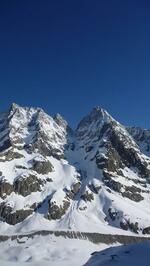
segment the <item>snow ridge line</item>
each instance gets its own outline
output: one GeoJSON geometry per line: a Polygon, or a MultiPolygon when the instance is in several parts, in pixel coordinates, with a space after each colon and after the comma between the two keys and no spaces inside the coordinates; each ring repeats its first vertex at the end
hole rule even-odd
{"type": "Polygon", "coordinates": [[[19,241],[19,240],[25,238],[23,237],[32,238],[38,235],[38,236],[42,236],[53,235],[57,237],[62,237],[72,239],[84,240],[88,240],[96,244],[100,243],[109,244],[115,243],[117,242],[121,244],[128,244],[135,243],[139,243],[145,240],[150,240],[150,237],[135,236],[123,235],[115,235],[107,234],[93,233],[74,231],[47,231],[43,230],[41,231],[33,232],[28,234],[10,235],[0,235],[0,242],[6,241],[10,239],[19,241]]]}

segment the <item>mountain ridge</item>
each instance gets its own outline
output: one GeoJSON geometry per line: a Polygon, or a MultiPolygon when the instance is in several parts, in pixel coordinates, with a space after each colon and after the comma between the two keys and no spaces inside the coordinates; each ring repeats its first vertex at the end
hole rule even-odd
{"type": "Polygon", "coordinates": [[[0,215],[1,219],[0,226],[0,231],[12,233],[16,232],[38,230],[45,228],[49,230],[53,229],[85,231],[85,229],[92,232],[129,232],[141,234],[150,233],[149,212],[148,208],[150,201],[150,158],[143,146],[143,141],[149,142],[149,135],[145,134],[143,138],[137,138],[137,131],[132,128],[128,128],[122,125],[117,121],[105,110],[99,107],[94,107],[89,114],[80,121],[75,130],[71,129],[66,120],[59,114],[52,116],[47,115],[41,108],[23,107],[13,103],[8,111],[0,114],[0,215]]]}

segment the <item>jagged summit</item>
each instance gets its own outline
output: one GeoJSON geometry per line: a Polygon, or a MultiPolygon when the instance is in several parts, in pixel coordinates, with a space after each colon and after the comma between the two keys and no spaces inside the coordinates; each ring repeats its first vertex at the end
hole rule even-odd
{"type": "Polygon", "coordinates": [[[37,112],[41,112],[45,113],[43,109],[39,107],[31,107],[18,105],[18,104],[14,102],[10,105],[9,112],[9,113],[12,112],[18,111],[17,110],[21,112],[22,110],[23,112],[23,110],[27,112],[32,111],[33,111],[33,110],[37,112]]]}
{"type": "Polygon", "coordinates": [[[104,110],[106,109],[99,107],[101,106],[96,106],[94,107],[93,107],[90,113],[90,116],[94,116],[92,117],[97,116],[98,116],[98,115],[103,118],[107,117],[111,117],[109,113],[106,111],[108,110],[104,110]]]}
{"type": "Polygon", "coordinates": [[[13,102],[10,107],[10,110],[14,110],[18,108],[19,108],[21,107],[17,104],[13,102]]]}
{"type": "Polygon", "coordinates": [[[59,124],[50,116],[45,113],[41,108],[26,107],[22,107],[16,104],[12,104],[10,109],[8,113],[5,113],[5,117],[0,125],[1,134],[2,138],[0,138],[0,147],[1,151],[2,151],[9,147],[16,148],[24,149],[29,152],[39,149],[40,153],[49,155],[55,153],[56,156],[62,153],[63,147],[67,143],[66,136],[66,130],[67,122],[61,119],[61,123],[59,124]]]}
{"type": "Polygon", "coordinates": [[[98,107],[94,107],[89,114],[84,117],[79,123],[77,127],[77,130],[81,129],[80,128],[88,126],[89,124],[97,122],[98,123],[107,123],[113,120],[114,120],[105,109],[98,107]]]}
{"type": "Polygon", "coordinates": [[[16,232],[34,230],[45,229],[45,225],[48,229],[71,229],[81,231],[105,232],[104,230],[111,232],[115,230],[127,230],[136,233],[150,233],[149,211],[150,193],[150,158],[144,154],[142,148],[144,144],[149,144],[149,133],[139,129],[130,129],[123,126],[117,121],[105,110],[99,107],[94,107],[89,114],[83,118],[74,133],[69,127],[67,122],[59,113],[52,117],[45,113],[41,108],[21,107],[15,104],[12,104],[10,111],[0,115],[0,229],[3,222],[8,229],[8,232],[16,232]]]}
{"type": "Polygon", "coordinates": [[[69,125],[68,124],[66,120],[58,113],[53,116],[53,117],[56,123],[60,126],[60,125],[65,128],[69,125]]]}

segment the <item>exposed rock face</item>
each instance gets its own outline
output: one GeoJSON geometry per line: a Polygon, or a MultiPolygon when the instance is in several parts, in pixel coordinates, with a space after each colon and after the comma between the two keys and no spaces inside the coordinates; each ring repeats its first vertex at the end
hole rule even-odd
{"type": "Polygon", "coordinates": [[[0,215],[3,219],[5,221],[9,224],[14,225],[21,222],[30,215],[32,214],[33,210],[31,209],[27,209],[23,210],[25,209],[18,210],[15,212],[13,212],[13,209],[9,206],[4,204],[0,204],[0,215]]]}
{"type": "Polygon", "coordinates": [[[140,230],[138,222],[130,222],[130,220],[125,220],[120,222],[120,227],[124,230],[128,230],[132,231],[132,232],[137,234],[140,230]]]}
{"type": "Polygon", "coordinates": [[[1,198],[5,198],[6,196],[11,194],[13,190],[13,186],[5,180],[2,179],[0,182],[0,196],[1,198]]]}
{"type": "Polygon", "coordinates": [[[117,181],[115,181],[113,176],[111,176],[107,173],[104,170],[104,177],[103,182],[104,180],[105,185],[117,192],[121,194],[124,197],[131,199],[132,201],[139,202],[143,200],[144,198],[141,194],[141,189],[137,187],[133,186],[135,185],[130,186],[126,186],[117,181]]]}
{"type": "Polygon", "coordinates": [[[150,226],[145,228],[144,228],[142,232],[144,234],[150,234],[150,226]]]}
{"type": "Polygon", "coordinates": [[[33,163],[33,167],[31,168],[39,174],[43,174],[44,175],[49,173],[53,171],[53,167],[51,163],[48,161],[38,161],[34,160],[33,163]]]}
{"type": "Polygon", "coordinates": [[[68,198],[69,197],[70,199],[74,199],[75,197],[79,192],[81,187],[81,183],[80,182],[76,182],[78,183],[75,183],[72,185],[70,190],[67,190],[66,194],[68,198]]]}
{"type": "Polygon", "coordinates": [[[14,190],[15,192],[20,194],[25,197],[25,196],[29,195],[33,192],[41,191],[41,187],[44,183],[43,181],[39,179],[34,175],[30,175],[26,177],[22,177],[22,176],[15,181],[14,184],[14,190]]]}
{"type": "Polygon", "coordinates": [[[59,220],[60,225],[64,220],[70,229],[74,225],[77,229],[78,223],[74,217],[84,217],[85,220],[91,217],[90,222],[95,227],[95,221],[98,221],[97,228],[103,223],[107,223],[111,226],[138,233],[143,231],[143,234],[150,234],[148,221],[149,217],[149,213],[147,207],[150,200],[150,160],[149,156],[150,138],[150,131],[137,128],[126,128],[120,124],[104,110],[98,107],[93,109],[89,115],[82,119],[75,131],[70,128],[65,120],[58,114],[53,117],[49,116],[41,108],[24,108],[13,103],[8,112],[0,114],[0,218],[4,221],[13,225],[22,221],[31,215],[31,220],[37,214],[49,219],[49,224],[54,220],[59,220]]]}
{"type": "Polygon", "coordinates": [[[0,162],[10,161],[16,159],[24,158],[24,156],[18,152],[16,152],[12,149],[13,150],[9,150],[6,152],[4,152],[0,154],[0,162]]]}
{"type": "Polygon", "coordinates": [[[128,220],[129,229],[135,233],[138,233],[139,229],[138,224],[138,222],[133,223],[129,221],[128,220]]]}
{"type": "Polygon", "coordinates": [[[120,224],[120,228],[121,228],[126,231],[129,229],[128,223],[124,221],[121,221],[120,224]]]}
{"type": "Polygon", "coordinates": [[[117,219],[118,212],[117,211],[112,209],[113,208],[109,208],[108,211],[108,213],[109,215],[113,222],[114,220],[115,222],[116,217],[117,219]]]}
{"type": "Polygon", "coordinates": [[[144,199],[143,195],[142,197],[140,193],[133,192],[133,193],[130,191],[126,191],[121,194],[123,195],[121,196],[126,197],[132,200],[132,201],[139,202],[143,200],[144,199]]]}
{"type": "Polygon", "coordinates": [[[74,184],[73,184],[71,188],[71,192],[76,195],[79,191],[81,186],[81,184],[82,183],[78,182],[74,184]]]}
{"type": "Polygon", "coordinates": [[[94,200],[94,196],[92,192],[86,191],[85,192],[85,193],[81,195],[81,200],[82,198],[85,202],[89,202],[87,201],[92,202],[90,201],[94,200]]]}
{"type": "Polygon", "coordinates": [[[150,130],[148,129],[143,129],[139,127],[127,127],[128,132],[130,133],[140,148],[141,152],[142,152],[147,155],[149,156],[150,154],[150,130]]]}
{"type": "Polygon", "coordinates": [[[104,170],[103,175],[104,173],[103,183],[104,181],[105,185],[117,192],[121,192],[121,188],[124,186],[118,181],[115,181],[111,175],[109,175],[111,174],[107,172],[107,174],[104,170]]]}
{"type": "Polygon", "coordinates": [[[68,200],[64,200],[62,203],[62,205],[58,206],[56,203],[52,202],[53,203],[49,202],[49,206],[48,219],[51,220],[61,219],[61,218],[66,212],[70,205],[70,202],[68,200]]]}

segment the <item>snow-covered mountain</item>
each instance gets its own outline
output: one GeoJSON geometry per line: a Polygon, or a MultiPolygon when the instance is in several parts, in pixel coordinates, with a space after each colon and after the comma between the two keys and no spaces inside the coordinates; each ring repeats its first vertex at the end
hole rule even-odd
{"type": "Polygon", "coordinates": [[[119,123],[104,110],[98,107],[93,109],[78,125],[76,130],[72,130],[64,119],[58,113],[53,117],[49,116],[41,108],[24,108],[13,103],[8,111],[0,114],[0,231],[3,233],[26,232],[43,229],[52,230],[67,230],[108,233],[141,233],[146,234],[150,233],[150,159],[147,152],[148,150],[145,145],[149,145],[149,131],[125,127],[119,123]]]}
{"type": "Polygon", "coordinates": [[[150,156],[150,130],[147,129],[143,129],[139,127],[128,127],[127,129],[128,131],[132,136],[140,148],[142,152],[148,156],[150,156]]]}

